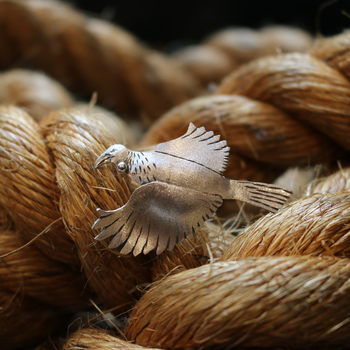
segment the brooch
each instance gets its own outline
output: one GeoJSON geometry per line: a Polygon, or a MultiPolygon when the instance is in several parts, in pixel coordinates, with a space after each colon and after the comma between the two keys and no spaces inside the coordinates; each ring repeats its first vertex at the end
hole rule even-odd
{"type": "Polygon", "coordinates": [[[211,217],[222,204],[224,199],[232,200],[236,199],[275,212],[288,200],[293,192],[273,185],[254,182],[230,180],[223,176],[228,161],[229,151],[226,141],[220,141],[220,136],[215,134],[211,131],[207,132],[204,127],[197,128],[190,122],[187,132],[181,137],[158,145],[153,152],[140,152],[132,151],[121,145],[114,145],[110,147],[96,160],[95,169],[109,162],[117,164],[118,171],[126,173],[139,186],[132,194],[128,202],[123,206],[115,210],[107,210],[97,209],[100,218],[94,223],[93,229],[104,229],[94,239],[101,240],[114,235],[108,248],[115,248],[125,243],[121,251],[122,254],[132,253],[136,256],[141,253],[147,254],[155,249],[157,254],[161,254],[165,249],[172,250],[175,245],[186,237],[194,233],[205,221],[211,217]]]}

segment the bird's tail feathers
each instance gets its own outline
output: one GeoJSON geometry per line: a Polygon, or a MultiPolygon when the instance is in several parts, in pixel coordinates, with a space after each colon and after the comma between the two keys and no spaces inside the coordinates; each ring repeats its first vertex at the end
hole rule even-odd
{"type": "Polygon", "coordinates": [[[292,195],[292,191],[273,185],[262,183],[257,182],[241,181],[237,181],[231,180],[231,187],[234,192],[233,196],[236,199],[268,210],[272,212],[276,212],[278,210],[283,206],[292,195]]]}

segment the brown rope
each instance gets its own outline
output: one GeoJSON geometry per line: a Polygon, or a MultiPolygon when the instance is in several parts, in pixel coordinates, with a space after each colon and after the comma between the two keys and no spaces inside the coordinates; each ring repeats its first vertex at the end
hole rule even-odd
{"type": "MultiPolygon", "coordinates": [[[[143,145],[156,144],[182,135],[190,121],[222,135],[231,148],[231,154],[240,156],[249,161],[258,162],[258,170],[265,174],[265,164],[271,164],[277,167],[324,162],[339,159],[342,155],[341,147],[350,150],[348,121],[349,116],[350,86],[347,76],[346,59],[348,53],[343,42],[350,39],[350,32],[335,38],[323,41],[310,50],[310,54],[283,54],[258,59],[242,66],[226,77],[218,89],[216,96],[198,98],[187,102],[170,111],[153,124],[143,140],[143,145]],[[331,53],[330,57],[320,54],[328,48],[331,53]],[[325,59],[326,63],[310,55],[317,55],[325,59]],[[337,44],[341,41],[343,46],[337,44]]],[[[236,171],[229,166],[228,170],[240,178],[240,167],[235,167],[236,171]]]]}
{"type": "Polygon", "coordinates": [[[127,304],[126,309],[130,308],[135,298],[134,293],[129,293],[138,285],[142,285],[151,281],[150,274],[147,264],[149,258],[142,256],[135,259],[128,256],[124,257],[119,255],[117,250],[108,251],[106,242],[95,241],[96,231],[92,230],[92,225],[98,216],[96,210],[99,207],[103,209],[114,209],[125,204],[130,196],[130,187],[127,176],[122,177],[115,168],[107,167],[97,172],[93,167],[95,159],[107,148],[115,142],[108,134],[101,123],[89,117],[79,110],[63,110],[50,114],[42,120],[43,131],[47,144],[54,156],[56,168],[56,179],[61,192],[60,199],[60,209],[67,231],[76,244],[79,256],[90,284],[106,307],[127,304]]]}
{"type": "Polygon", "coordinates": [[[267,257],[231,262],[219,262],[186,271],[162,280],[143,296],[132,312],[126,332],[128,339],[142,346],[177,349],[190,348],[194,349],[203,348],[222,349],[235,346],[284,347],[290,348],[301,346],[330,344],[346,344],[350,337],[348,329],[350,306],[350,263],[348,259],[338,260],[329,260],[306,257],[267,257]]]}
{"type": "Polygon", "coordinates": [[[0,59],[0,67],[5,68],[16,66],[30,65],[45,71],[71,89],[90,94],[96,91],[104,104],[124,114],[137,114],[147,118],[154,118],[159,116],[171,107],[199,94],[201,90],[197,82],[206,83],[219,80],[239,64],[260,56],[275,53],[277,49],[283,52],[305,51],[313,41],[308,34],[295,28],[283,27],[268,27],[258,32],[247,29],[229,29],[215,34],[199,46],[182,54],[176,60],[166,57],[143,46],[131,35],[118,27],[100,20],[88,18],[62,3],[44,0],[0,0],[0,50],[4,53],[0,59]]]}
{"type": "Polygon", "coordinates": [[[70,95],[60,84],[41,73],[19,69],[15,69],[0,74],[0,104],[9,104],[21,107],[27,111],[34,119],[39,120],[43,118],[46,114],[52,110],[58,109],[72,105],[73,101],[70,95]]]}
{"type": "MultiPolygon", "coordinates": [[[[96,207],[113,209],[124,204],[130,195],[129,183],[110,167],[97,172],[92,167],[96,157],[114,142],[100,120],[104,110],[84,107],[52,113],[42,120],[45,143],[38,125],[27,114],[17,107],[0,107],[2,150],[0,160],[2,164],[0,178],[4,185],[1,189],[1,204],[10,213],[19,232],[0,230],[1,256],[19,248],[43,226],[48,222],[52,222],[57,215],[63,215],[64,226],[53,229],[43,236],[43,241],[36,246],[51,258],[73,265],[82,264],[91,287],[97,294],[98,299],[108,308],[118,307],[118,312],[129,310],[141,294],[142,289],[152,282],[152,278],[160,278],[158,270],[165,274],[172,269],[172,273],[206,263],[208,257],[206,245],[199,239],[184,240],[177,249],[177,254],[169,253],[166,258],[152,255],[135,259],[130,256],[120,256],[117,251],[108,251],[106,242],[97,243],[94,239],[96,232],[90,228],[97,217],[96,207]],[[64,251],[65,241],[70,248],[69,255],[64,251]],[[77,252],[81,260],[77,260],[77,252]]],[[[0,285],[12,295],[19,292],[27,299],[32,298],[37,302],[48,304],[52,307],[76,308],[86,303],[87,287],[81,275],[45,257],[32,245],[2,259],[0,263],[0,285]]],[[[23,344],[32,334],[24,332],[17,336],[23,344]]],[[[17,312],[27,312],[25,304],[17,304],[17,312]]],[[[2,215],[1,225],[10,226],[6,215],[2,215]]],[[[41,332],[43,339],[51,326],[48,324],[41,332]]]]}
{"type": "Polygon", "coordinates": [[[201,266],[207,263],[210,256],[208,249],[209,245],[208,232],[204,229],[197,232],[195,236],[191,236],[177,244],[171,252],[167,250],[159,256],[154,257],[152,268],[152,280],[155,281],[162,279],[166,276],[180,272],[189,269],[201,266]]]}
{"type": "MultiPolygon", "coordinates": [[[[38,126],[31,117],[20,109],[15,107],[1,106],[0,114],[0,203],[6,209],[27,242],[61,216],[57,204],[59,197],[59,190],[55,182],[53,165],[46,145],[43,140],[38,126]]],[[[80,262],[74,251],[74,243],[66,233],[60,221],[50,229],[49,234],[41,236],[34,244],[51,258],[72,265],[79,266],[80,262]]]]}
{"type": "MultiPolygon", "coordinates": [[[[31,246],[0,260],[0,289],[9,291],[34,298],[42,303],[57,307],[68,307],[72,306],[79,307],[88,303],[86,299],[88,292],[84,287],[85,281],[82,275],[75,273],[62,264],[58,264],[54,261],[48,258],[33,246],[31,246]]],[[[12,251],[24,245],[25,241],[21,238],[19,234],[13,231],[4,230],[0,230],[0,254],[12,251]]]]}
{"type": "Polygon", "coordinates": [[[298,200],[286,206],[274,215],[268,214],[250,226],[234,240],[222,258],[221,261],[244,259],[248,257],[273,256],[292,256],[297,255],[343,257],[350,258],[350,193],[331,193],[326,195],[318,194],[298,200]]]}
{"type": "MultiPolygon", "coordinates": [[[[92,224],[97,217],[96,208],[113,209],[126,203],[132,190],[130,183],[110,166],[97,171],[92,168],[96,157],[115,142],[90,110],[70,109],[54,112],[42,120],[42,131],[24,112],[13,107],[0,107],[0,204],[12,217],[1,216],[3,223],[17,226],[19,237],[27,241],[59,217],[63,218],[64,226],[54,228],[35,245],[49,257],[73,266],[82,264],[90,285],[105,307],[125,311],[131,308],[149,284],[163,275],[168,275],[144,295],[134,310],[128,330],[129,339],[144,345],[180,348],[225,347],[235,344],[251,346],[280,346],[316,344],[341,344],[347,341],[346,327],[348,308],[348,260],[324,260],[309,257],[267,258],[234,262],[221,262],[197,267],[208,260],[211,250],[204,242],[184,242],[175,249],[181,256],[170,252],[158,258],[153,255],[132,258],[107,249],[108,242],[96,242],[92,224]],[[187,268],[194,268],[172,276],[167,276],[187,268]],[[224,324],[211,323],[217,319],[223,320],[224,324]]],[[[347,123],[350,85],[343,75],[320,60],[305,54],[291,54],[258,60],[240,68],[229,77],[218,90],[246,96],[213,96],[192,101],[172,111],[151,130],[159,137],[172,138],[194,117],[198,122],[226,138],[237,154],[233,159],[232,174],[254,175],[256,180],[269,177],[259,163],[272,165],[272,172],[279,173],[278,167],[299,163],[327,161],[338,158],[344,152],[326,137],[304,125],[312,125],[349,150],[347,123]],[[167,119],[168,129],[158,127],[167,119]],[[241,140],[231,131],[239,129],[241,140]],[[303,124],[292,119],[295,115],[303,124]]],[[[89,20],[67,7],[52,1],[18,1],[1,0],[0,5],[0,49],[6,52],[0,58],[0,64],[5,66],[20,58],[41,67],[54,76],[61,77],[72,89],[84,85],[88,93],[96,86],[104,102],[113,106],[113,99],[118,97],[115,106],[128,113],[144,112],[149,116],[155,116],[170,106],[192,96],[196,90],[181,69],[169,67],[167,59],[142,47],[126,33],[99,20],[89,20]],[[109,44],[116,32],[121,35],[120,40],[109,44]],[[92,47],[91,62],[83,59],[92,47]],[[19,38],[15,45],[9,45],[8,38],[19,38]],[[117,57],[121,70],[113,65],[117,57]],[[59,21],[65,16],[68,24],[59,21]],[[100,57],[107,59],[100,65],[100,57]],[[104,83],[96,83],[103,76],[104,83]]],[[[327,204],[346,213],[345,200],[322,202],[321,197],[313,196],[308,205],[326,216],[319,232],[324,239],[316,238],[311,255],[347,256],[346,233],[346,218],[328,209],[327,204]],[[338,236],[327,235],[329,227],[337,229],[338,236]]],[[[42,296],[33,286],[47,285],[36,274],[20,290],[25,293],[21,310],[26,313],[26,301],[54,303],[54,296],[42,296]]],[[[62,283],[62,298],[57,303],[75,306],[74,295],[68,297],[61,278],[66,268],[49,260],[55,273],[51,282],[62,283]]],[[[332,51],[330,61],[336,67],[345,67],[346,57],[332,51]]],[[[17,266],[14,275],[27,271],[15,254],[5,258],[17,266]]],[[[10,288],[8,295],[14,299],[16,283],[3,277],[2,283],[10,288]]],[[[67,280],[75,279],[80,290],[78,277],[69,271],[67,280]]],[[[277,220],[287,221],[285,216],[277,220]]],[[[42,254],[38,261],[46,259],[42,254]]]]}
{"type": "Polygon", "coordinates": [[[312,39],[309,34],[297,28],[280,26],[273,26],[263,28],[258,31],[246,28],[231,28],[223,30],[213,34],[200,45],[195,45],[183,48],[174,53],[173,57],[181,66],[185,68],[199,80],[203,86],[213,83],[218,83],[225,76],[242,64],[260,57],[278,53],[299,52],[304,52],[312,45],[312,39]]]}
{"type": "Polygon", "coordinates": [[[110,136],[118,142],[125,145],[131,149],[136,146],[136,135],[140,132],[140,128],[137,124],[131,125],[127,124],[120,118],[116,114],[101,107],[97,106],[92,106],[91,103],[87,104],[79,103],[74,105],[74,109],[79,109],[90,118],[94,118],[100,121],[104,126],[108,132],[110,136]]]}
{"type": "Polygon", "coordinates": [[[143,46],[132,36],[118,27],[101,20],[88,18],[62,3],[48,0],[35,1],[4,0],[0,2],[0,51],[7,53],[0,58],[0,67],[5,68],[16,65],[30,64],[41,69],[70,88],[89,94],[96,91],[104,104],[122,113],[143,115],[148,118],[155,118],[173,106],[199,93],[199,87],[195,79],[170,59],[143,46]]]}
{"type": "Polygon", "coordinates": [[[176,249],[177,254],[170,252],[161,257],[157,258],[153,255],[136,257],[119,255],[118,250],[109,251],[107,247],[108,243],[95,241],[96,232],[91,228],[93,223],[97,218],[96,208],[114,209],[125,204],[130,196],[130,186],[127,176],[123,177],[113,167],[107,167],[97,172],[93,169],[93,164],[97,156],[113,143],[106,131],[101,124],[93,120],[80,111],[71,109],[52,113],[42,120],[44,135],[55,159],[56,167],[56,177],[61,191],[60,208],[67,230],[77,245],[80,258],[91,286],[107,307],[112,307],[125,304],[127,310],[139,296],[137,286],[143,287],[152,281],[150,274],[151,269],[155,279],[159,273],[166,273],[181,266],[182,269],[201,265],[205,263],[208,256],[205,243],[201,240],[192,239],[182,242],[176,249]],[[154,267],[150,266],[151,261],[154,267]]]}
{"type": "Polygon", "coordinates": [[[227,54],[240,65],[250,61],[264,56],[276,54],[277,52],[281,53],[298,52],[305,52],[312,44],[313,40],[310,35],[301,29],[278,25],[280,26],[267,26],[258,31],[248,28],[229,28],[213,34],[203,42],[207,45],[213,47],[227,54]]]}
{"type": "Polygon", "coordinates": [[[321,193],[325,194],[327,193],[346,192],[350,192],[350,168],[344,168],[346,169],[341,169],[333,174],[325,178],[316,180],[311,182],[307,188],[305,192],[305,196],[307,196],[316,193],[321,193]]]}
{"type": "Polygon", "coordinates": [[[347,149],[350,149],[350,142],[348,136],[348,128],[345,121],[349,118],[350,82],[342,74],[322,61],[307,54],[286,54],[262,58],[241,67],[226,78],[218,89],[218,94],[237,94],[273,104],[305,123],[312,126],[332,138],[347,149]]]}
{"type": "Polygon", "coordinates": [[[110,332],[99,329],[89,328],[85,329],[82,329],[78,331],[71,335],[71,336],[61,350],[74,350],[76,349],[87,348],[105,350],[117,349],[124,350],[144,350],[145,348],[141,346],[126,341],[113,336],[110,332]]]}
{"type": "Polygon", "coordinates": [[[66,322],[66,318],[55,313],[56,312],[45,305],[30,298],[25,297],[20,293],[13,293],[0,289],[0,329],[1,349],[6,350],[12,350],[31,346],[42,340],[46,336],[60,328],[62,323],[66,322]]]}
{"type": "Polygon", "coordinates": [[[187,131],[189,120],[199,127],[203,125],[208,129],[222,135],[222,139],[226,139],[232,153],[251,160],[285,167],[300,164],[326,162],[339,156],[342,152],[331,141],[319,133],[303,125],[272,105],[241,96],[218,95],[214,96],[201,97],[185,103],[171,110],[154,123],[143,139],[144,144],[157,144],[180,136],[187,131]]]}
{"type": "Polygon", "coordinates": [[[230,57],[223,52],[213,47],[202,45],[194,46],[184,47],[173,54],[173,59],[182,67],[187,70],[189,74],[194,75],[203,87],[208,87],[208,85],[219,81],[237,67],[237,63],[230,57]]]}

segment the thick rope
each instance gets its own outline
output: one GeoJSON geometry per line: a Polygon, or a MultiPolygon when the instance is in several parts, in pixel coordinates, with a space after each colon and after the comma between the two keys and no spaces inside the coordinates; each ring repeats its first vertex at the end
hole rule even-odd
{"type": "Polygon", "coordinates": [[[109,167],[97,172],[93,167],[94,161],[104,150],[114,143],[104,128],[102,124],[87,117],[81,111],[67,110],[52,113],[42,120],[44,136],[54,156],[56,168],[56,178],[61,192],[60,199],[60,209],[68,233],[76,243],[81,261],[90,284],[107,307],[126,304],[125,309],[130,308],[134,299],[133,294],[128,294],[139,284],[149,283],[151,279],[147,267],[148,258],[143,256],[137,259],[120,256],[117,251],[109,252],[107,248],[108,243],[95,241],[96,232],[92,228],[93,223],[98,217],[96,208],[111,209],[119,207],[125,204],[130,196],[130,188],[126,177],[122,177],[115,168],[109,167]]]}
{"type": "MultiPolygon", "coordinates": [[[[186,259],[170,254],[155,261],[154,256],[135,258],[108,251],[105,242],[95,242],[91,226],[96,218],[95,208],[114,209],[127,201],[132,190],[128,181],[112,168],[95,171],[92,166],[96,157],[114,142],[100,122],[88,117],[89,111],[67,109],[52,113],[42,121],[42,131],[23,111],[15,110],[12,118],[12,107],[4,107],[0,141],[2,145],[0,179],[5,185],[1,186],[0,205],[12,216],[2,215],[0,219],[8,225],[15,225],[25,241],[40,231],[38,226],[45,220],[49,223],[62,215],[64,226],[50,232],[50,241],[43,240],[35,246],[49,256],[73,266],[82,264],[90,285],[106,308],[120,307],[120,311],[128,310],[143,293],[143,288],[162,275],[168,275],[143,296],[133,312],[127,332],[128,337],[142,345],[179,348],[224,347],[234,344],[248,346],[280,346],[348,343],[347,327],[349,308],[349,263],[347,258],[330,260],[310,257],[270,257],[232,262],[221,262],[197,267],[207,261],[210,252],[200,241],[198,245],[184,244],[185,250],[178,249],[186,259]],[[77,251],[78,256],[66,249],[68,245],[77,251]],[[194,269],[168,276],[187,267],[194,269]],[[225,320],[224,325],[215,323],[216,319],[225,320]],[[188,254],[194,258],[187,262],[188,254]]],[[[192,111],[201,116],[196,120],[226,137],[238,154],[236,163],[254,164],[252,173],[260,171],[259,162],[276,166],[322,161],[336,159],[344,152],[336,143],[349,150],[347,123],[350,85],[346,77],[347,54],[326,48],[328,42],[315,45],[321,57],[340,71],[307,54],[281,55],[256,61],[240,68],[225,80],[218,91],[245,96],[209,96],[210,105],[224,105],[227,101],[239,111],[232,124],[244,137],[244,141],[230,140],[229,123],[224,121],[225,116],[233,114],[232,108],[212,109],[206,114],[207,105],[200,100],[191,101],[185,106],[190,117],[178,118],[182,124],[191,120],[192,111]],[[265,110],[248,115],[247,108],[264,105],[265,110]],[[270,132],[270,128],[276,130],[276,122],[282,131],[282,143],[278,142],[278,132],[270,132]],[[271,124],[263,118],[269,114],[273,115],[271,124]],[[287,117],[289,127],[282,127],[287,117]],[[249,124],[250,118],[255,118],[255,124],[249,124]],[[278,161],[273,162],[275,151],[278,161]],[[258,129],[253,126],[260,122],[258,129]]],[[[50,32],[40,36],[42,44],[54,38],[68,44],[65,50],[67,57],[78,51],[73,40],[86,41],[96,50],[94,65],[98,56],[113,56],[105,47],[97,49],[96,40],[83,34],[75,24],[65,28],[58,20],[63,12],[54,4],[55,13],[41,1],[5,1],[0,1],[1,39],[7,34],[15,35],[17,28],[5,18],[13,9],[20,9],[13,18],[24,23],[21,40],[16,47],[17,53],[6,52],[1,60],[9,62],[25,52],[34,57],[33,62],[48,67],[47,57],[40,56],[42,48],[31,50],[34,38],[32,27],[38,33],[39,23],[51,23],[50,32]],[[35,13],[45,14],[35,23],[35,13]],[[26,3],[35,6],[28,10],[26,3]]],[[[313,223],[303,232],[297,229],[289,234],[315,234],[309,255],[347,257],[346,233],[346,215],[333,214],[337,208],[346,213],[345,200],[339,195],[315,196],[301,203],[305,213],[318,212],[325,216],[318,231],[313,223]],[[337,232],[332,236],[327,230],[331,228],[337,232]]],[[[128,84],[111,74],[101,91],[110,90],[109,82],[117,85],[121,108],[129,112],[150,111],[155,115],[177,99],[163,98],[170,90],[158,86],[143,96],[146,83],[140,88],[136,87],[139,71],[135,68],[130,74],[133,80],[128,84]],[[162,102],[155,101],[156,92],[162,102]]],[[[95,83],[91,77],[84,79],[87,65],[83,59],[81,67],[57,64],[47,69],[63,71],[65,77],[75,77],[67,85],[77,81],[90,88],[95,83]]],[[[110,26],[96,20],[87,20],[68,8],[70,12],[65,13],[75,23],[89,22],[89,28],[102,37],[102,29],[110,26]]],[[[30,282],[22,287],[29,292],[19,310],[31,309],[24,304],[33,297],[34,304],[53,303],[48,296],[42,298],[30,282]]],[[[161,56],[142,48],[154,73],[160,66],[166,74],[173,74],[161,56]]],[[[173,138],[172,130],[180,133],[181,127],[171,120],[169,130],[153,127],[157,134],[173,138]]],[[[58,52],[49,46],[49,57],[63,60],[62,52],[64,45],[58,45],[58,52]]],[[[268,216],[268,221],[287,221],[291,206],[281,212],[282,217],[268,216]]],[[[9,285],[10,306],[15,297],[15,283],[3,279],[9,285]]],[[[287,255],[295,254],[303,249],[293,246],[287,255]]],[[[93,72],[97,76],[107,67],[102,65],[93,72]]],[[[287,235],[291,242],[297,242],[296,236],[287,235]]],[[[5,258],[16,263],[16,255],[5,258]]],[[[141,50],[138,44],[127,43],[132,47],[141,50]]],[[[300,226],[305,223],[301,214],[300,226]]],[[[183,113],[171,111],[175,116],[183,113]]],[[[70,303],[63,298],[60,303],[70,303]]]]}
{"type": "Polygon", "coordinates": [[[60,328],[62,323],[67,322],[66,318],[59,315],[54,310],[50,309],[45,305],[30,298],[26,298],[20,293],[13,293],[0,289],[0,330],[1,348],[5,350],[9,350],[27,347],[34,345],[44,339],[50,332],[54,332],[60,328]]]}
{"type": "Polygon", "coordinates": [[[279,347],[291,348],[299,346],[318,345],[347,344],[350,338],[348,327],[350,307],[350,263],[348,259],[340,260],[328,260],[306,257],[267,257],[227,262],[218,262],[183,272],[162,280],[143,296],[132,312],[126,332],[128,339],[146,347],[157,347],[170,349],[201,348],[223,349],[236,346],[279,347]]]}
{"type": "Polygon", "coordinates": [[[325,178],[312,181],[307,187],[304,196],[308,196],[315,193],[324,193],[322,194],[330,193],[343,192],[345,193],[350,191],[350,168],[344,168],[346,169],[341,169],[333,174],[325,178]]]}
{"type": "Polygon", "coordinates": [[[145,348],[141,346],[126,341],[118,338],[114,336],[110,332],[98,329],[90,328],[82,329],[74,333],[63,346],[62,350],[74,350],[76,349],[87,348],[105,350],[117,349],[124,350],[144,350],[145,348]]]}
{"type": "MultiPolygon", "coordinates": [[[[286,167],[294,165],[325,162],[336,159],[344,152],[326,137],[295,120],[284,112],[269,104],[261,102],[242,96],[218,95],[198,98],[185,103],[173,109],[156,121],[142,140],[144,145],[154,144],[167,141],[180,136],[186,132],[190,120],[197,126],[205,126],[207,130],[212,130],[216,134],[221,134],[222,139],[226,140],[232,156],[231,163],[228,164],[228,173],[235,178],[242,178],[242,174],[246,175],[244,169],[252,167],[257,169],[261,168],[261,163],[269,164],[273,166],[286,167]],[[245,166],[239,166],[239,162],[235,162],[237,155],[244,158],[245,166]]],[[[262,175],[267,171],[262,169],[262,175]]]]}
{"type": "MultiPolygon", "coordinates": [[[[0,200],[1,204],[12,218],[16,226],[27,241],[31,240],[34,236],[42,231],[61,216],[58,208],[59,190],[56,184],[52,160],[47,146],[42,138],[39,127],[30,116],[18,108],[4,106],[0,108],[0,187],[0,200]]],[[[50,229],[50,235],[42,235],[34,244],[53,259],[72,265],[79,266],[80,263],[76,256],[74,243],[66,233],[60,221],[50,229]]]]}
{"type": "MultiPolygon", "coordinates": [[[[96,171],[93,166],[95,160],[107,147],[115,142],[109,136],[102,124],[89,118],[89,115],[78,110],[71,109],[51,113],[41,121],[45,139],[54,156],[56,168],[56,178],[61,191],[60,202],[60,208],[67,231],[77,245],[79,256],[90,284],[93,289],[107,308],[122,305],[120,311],[129,309],[140,296],[138,289],[146,286],[152,281],[151,272],[156,269],[169,271],[179,265],[183,268],[189,268],[203,264],[207,261],[206,244],[200,240],[189,241],[188,245],[184,242],[178,246],[178,255],[173,252],[157,258],[152,254],[135,258],[131,256],[121,256],[117,250],[107,250],[108,242],[94,240],[96,233],[91,227],[98,216],[96,211],[98,207],[109,210],[125,205],[130,196],[132,188],[127,176],[122,176],[112,166],[96,171]]],[[[155,279],[158,274],[155,270],[153,275],[155,279]]]]}
{"type": "MultiPolygon", "coordinates": [[[[84,288],[85,281],[82,275],[75,273],[70,269],[62,264],[58,264],[44,255],[33,246],[29,246],[7,257],[0,260],[0,289],[9,291],[30,297],[39,301],[44,304],[48,304],[56,308],[61,307],[79,307],[87,304],[88,289],[84,288]]],[[[19,234],[13,231],[0,229],[0,254],[12,251],[24,245],[25,241],[21,238],[19,234]]]]}
{"type": "MultiPolygon", "coordinates": [[[[347,78],[346,59],[350,54],[336,43],[350,37],[349,33],[334,38],[335,49],[332,45],[332,40],[316,43],[315,48],[310,50],[310,54],[284,54],[258,59],[242,66],[226,77],[218,89],[216,96],[198,98],[187,102],[170,111],[153,124],[143,140],[144,145],[155,144],[181,136],[185,132],[189,121],[222,135],[231,148],[231,154],[240,156],[249,161],[256,161],[262,174],[266,173],[265,164],[270,164],[276,167],[325,162],[338,159],[350,148],[349,135],[350,129],[348,125],[350,96],[350,83],[347,78]],[[319,46],[328,47],[337,63],[327,64],[331,59],[324,56],[326,63],[312,56],[319,46]]],[[[229,165],[228,170],[240,178],[241,172],[240,166],[233,170],[229,165]]]]}
{"type": "Polygon", "coordinates": [[[257,100],[267,102],[287,112],[294,117],[327,135],[348,150],[350,149],[350,142],[348,136],[349,128],[346,124],[350,114],[348,107],[350,99],[350,83],[346,77],[326,63],[307,54],[287,54],[263,58],[243,66],[224,79],[218,90],[218,94],[239,94],[257,100]]]}
{"type": "MultiPolygon", "coordinates": [[[[52,113],[42,120],[42,128],[22,110],[16,107],[2,106],[0,110],[2,124],[0,141],[3,145],[0,160],[2,164],[0,179],[5,184],[1,187],[1,223],[4,229],[0,231],[1,255],[11,252],[21,247],[45,225],[62,215],[64,226],[57,225],[35,241],[36,247],[29,246],[0,260],[0,284],[3,291],[14,298],[18,294],[24,297],[14,306],[11,299],[0,304],[4,310],[17,310],[10,313],[3,313],[4,317],[14,314],[31,312],[31,302],[49,305],[47,310],[63,310],[68,313],[85,305],[91,287],[96,294],[93,299],[102,303],[107,308],[116,308],[118,313],[129,310],[141,295],[141,291],[155,279],[206,263],[209,256],[205,237],[210,233],[205,231],[197,237],[182,241],[173,251],[158,257],[153,254],[135,259],[131,256],[122,256],[116,251],[109,251],[106,243],[93,240],[97,233],[90,227],[97,218],[96,208],[114,209],[126,203],[131,191],[127,178],[121,177],[114,168],[109,167],[97,172],[93,167],[96,157],[115,141],[101,123],[101,110],[79,106],[75,109],[67,109],[52,113]],[[82,275],[59,262],[78,267],[82,265],[88,281],[88,286],[82,275]],[[15,225],[19,232],[7,230],[15,225]]],[[[48,318],[46,327],[42,327],[41,337],[45,338],[56,322],[48,318]]],[[[24,332],[17,335],[19,344],[26,344],[31,337],[30,333],[24,332]]],[[[1,317],[0,323],[6,321],[1,317]]]]}
{"type": "Polygon", "coordinates": [[[0,68],[28,65],[41,69],[75,91],[89,94],[97,92],[101,101],[108,107],[113,108],[123,114],[138,115],[146,119],[158,117],[172,107],[203,92],[200,85],[213,81],[217,82],[239,64],[260,56],[280,52],[305,51],[313,41],[307,33],[294,28],[276,27],[266,28],[258,32],[246,29],[233,29],[222,31],[207,39],[202,45],[191,50],[189,54],[182,54],[177,58],[170,58],[149,49],[136,40],[133,36],[116,26],[101,20],[89,18],[77,12],[70,7],[59,2],[44,0],[1,0],[0,5],[0,49],[3,54],[0,58],[0,68]]]}
{"type": "Polygon", "coordinates": [[[37,67],[60,81],[71,89],[90,94],[97,92],[100,100],[107,106],[127,115],[141,115],[145,118],[155,118],[173,106],[198,94],[201,90],[195,79],[170,59],[145,47],[132,36],[118,27],[101,20],[88,18],[63,3],[47,0],[36,1],[2,0],[0,4],[0,50],[5,53],[0,59],[0,66],[4,68],[18,64],[29,63],[37,67]],[[13,45],[14,40],[17,44],[13,45]]]}
{"type": "MultiPolygon", "coordinates": [[[[40,251],[33,246],[29,246],[0,260],[0,288],[9,298],[1,301],[0,306],[4,310],[0,315],[0,324],[6,323],[7,318],[16,317],[21,313],[31,314],[32,306],[45,303],[50,315],[61,309],[68,313],[87,304],[90,286],[97,295],[92,298],[103,303],[106,308],[116,308],[118,313],[129,310],[141,295],[141,291],[155,279],[206,263],[208,254],[204,236],[183,241],[174,251],[157,258],[154,253],[135,259],[131,256],[122,256],[116,251],[108,251],[106,242],[95,242],[96,232],[90,228],[97,218],[96,207],[112,209],[125,204],[131,194],[127,178],[123,178],[111,167],[96,172],[93,167],[94,159],[114,141],[96,115],[100,110],[79,107],[52,113],[42,120],[42,129],[44,140],[39,127],[33,119],[19,108],[5,106],[0,108],[2,118],[1,141],[3,145],[0,160],[2,164],[0,178],[3,183],[1,187],[1,225],[6,228],[0,231],[1,255],[11,252],[21,247],[47,223],[62,215],[64,226],[55,226],[35,242],[40,251]],[[74,266],[82,264],[88,280],[88,286],[82,275],[59,262],[74,266]],[[12,227],[11,218],[19,232],[7,230],[12,227]],[[16,295],[22,295],[16,303],[16,295]]],[[[42,327],[40,322],[34,322],[32,327],[40,327],[34,332],[22,332],[17,335],[18,344],[26,344],[46,337],[56,322],[43,314],[43,322],[49,323],[42,327]]],[[[3,337],[7,337],[8,330],[11,325],[5,324],[3,337]]]]}
{"type": "Polygon", "coordinates": [[[0,74],[0,104],[9,104],[21,107],[27,111],[34,119],[39,120],[51,111],[57,109],[70,106],[74,103],[69,93],[60,84],[41,73],[20,69],[13,69],[0,74]]]}
{"type": "Polygon", "coordinates": [[[221,261],[244,259],[248,257],[305,255],[310,256],[350,258],[350,192],[339,193],[319,194],[303,198],[286,206],[274,215],[268,214],[250,226],[234,240],[222,258],[221,261]]]}
{"type": "Polygon", "coordinates": [[[257,31],[252,29],[244,28],[231,28],[220,31],[211,35],[203,41],[201,45],[195,45],[183,48],[174,53],[174,58],[181,66],[185,68],[199,80],[203,86],[213,83],[217,83],[228,74],[242,64],[263,56],[272,55],[277,53],[300,52],[305,52],[312,44],[312,39],[310,35],[303,31],[297,28],[280,26],[270,26],[257,31]]]}
{"type": "Polygon", "coordinates": [[[214,47],[219,50],[224,52],[237,62],[238,65],[245,63],[264,56],[273,55],[277,53],[300,52],[304,52],[309,49],[313,42],[312,37],[302,29],[278,25],[265,27],[257,31],[250,28],[229,28],[210,35],[207,39],[205,39],[203,44],[207,46],[214,47]]]}

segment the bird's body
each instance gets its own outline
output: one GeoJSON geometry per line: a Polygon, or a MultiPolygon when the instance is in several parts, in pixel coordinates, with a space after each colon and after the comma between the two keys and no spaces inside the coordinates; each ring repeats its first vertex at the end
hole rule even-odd
{"type": "Polygon", "coordinates": [[[121,145],[112,146],[98,158],[95,168],[107,162],[114,162],[118,164],[118,169],[127,173],[130,178],[140,186],[134,192],[126,205],[119,209],[107,211],[98,209],[100,217],[94,224],[94,228],[105,228],[95,239],[104,239],[115,234],[115,236],[108,247],[113,248],[125,243],[121,252],[126,254],[132,251],[136,255],[142,252],[146,254],[151,250],[156,249],[159,255],[165,248],[172,249],[177,242],[196,231],[221,205],[224,199],[237,199],[274,211],[280,208],[290,196],[291,192],[276,186],[266,184],[226,179],[223,174],[227,164],[229,149],[224,141],[220,141],[220,136],[214,136],[213,132],[207,132],[204,127],[196,128],[191,122],[187,133],[178,139],[159,144],[153,152],[138,152],[132,151],[121,145]]]}
{"type": "Polygon", "coordinates": [[[229,197],[230,181],[234,181],[225,178],[217,172],[191,161],[182,158],[178,158],[159,152],[141,152],[129,151],[130,159],[128,163],[129,167],[128,175],[133,181],[139,185],[143,185],[155,181],[166,183],[198,191],[203,191],[214,194],[218,194],[224,199],[233,199],[229,197]]]}

